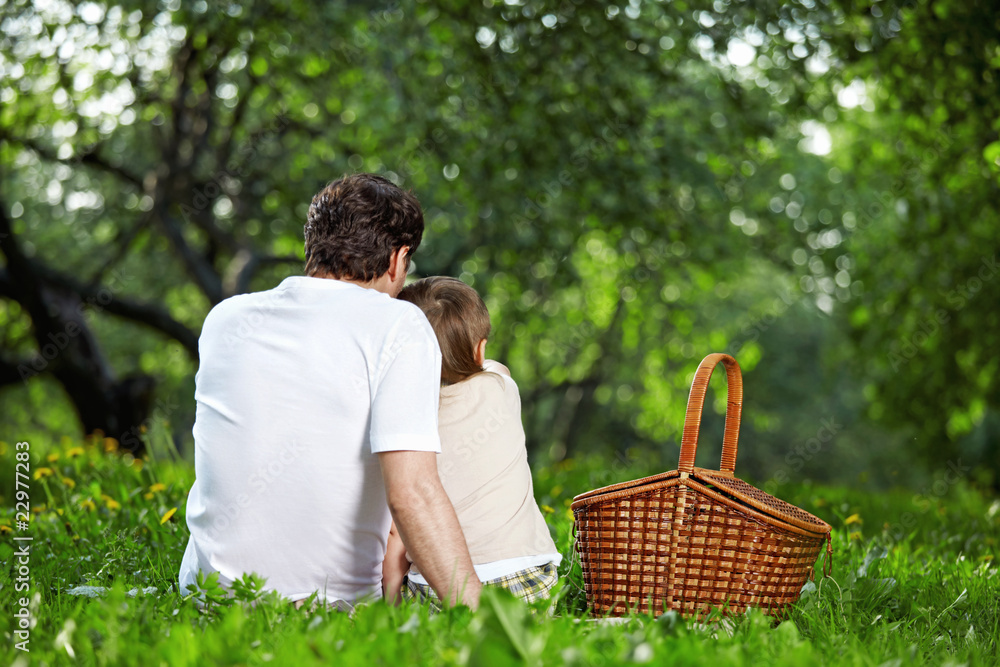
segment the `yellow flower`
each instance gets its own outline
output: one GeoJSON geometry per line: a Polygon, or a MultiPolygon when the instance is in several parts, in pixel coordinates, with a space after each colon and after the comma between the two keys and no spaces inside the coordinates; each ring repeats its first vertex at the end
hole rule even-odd
{"type": "Polygon", "coordinates": [[[118,441],[115,438],[107,437],[103,439],[104,452],[112,452],[117,450],[119,445],[118,441]]]}
{"type": "Polygon", "coordinates": [[[853,532],[849,533],[849,538],[852,540],[858,540],[862,539],[862,535],[860,531],[855,531],[857,532],[853,532]]]}
{"type": "Polygon", "coordinates": [[[91,511],[96,510],[96,506],[92,499],[88,498],[80,502],[81,507],[86,510],[91,511]]]}
{"type": "Polygon", "coordinates": [[[78,447],[73,447],[66,451],[66,455],[68,458],[72,458],[80,456],[84,454],[85,452],[84,448],[77,446],[78,447]]]}
{"type": "Polygon", "coordinates": [[[146,492],[148,493],[143,494],[143,498],[149,500],[153,499],[155,495],[151,492],[146,492]]]}
{"type": "Polygon", "coordinates": [[[167,511],[162,517],[160,522],[161,526],[171,519],[177,511],[176,506],[167,511]]]}
{"type": "Polygon", "coordinates": [[[165,490],[166,488],[165,484],[157,482],[153,484],[149,487],[149,492],[154,493],[160,492],[165,490]]]}
{"type": "Polygon", "coordinates": [[[41,467],[36,469],[33,478],[37,480],[44,477],[48,477],[54,475],[54,471],[50,468],[46,467],[41,467]]]}
{"type": "Polygon", "coordinates": [[[0,533],[9,533],[13,530],[9,527],[11,526],[4,525],[0,525],[0,533]]]}
{"type": "Polygon", "coordinates": [[[543,504],[540,508],[544,514],[550,514],[554,513],[555,510],[551,507],[543,504]]]}
{"type": "Polygon", "coordinates": [[[141,470],[144,466],[144,459],[134,458],[130,465],[137,470],[141,470]]]}
{"type": "Polygon", "coordinates": [[[109,510],[113,510],[118,509],[121,507],[120,503],[109,496],[102,493],[102,498],[105,502],[106,506],[109,510]]]}
{"type": "Polygon", "coordinates": [[[863,521],[858,513],[856,513],[851,515],[845,520],[845,524],[849,525],[856,523],[863,523],[863,521]]]}
{"type": "Polygon", "coordinates": [[[60,456],[58,453],[52,453],[47,456],[46,459],[49,462],[54,462],[58,460],[59,460],[60,456]]]}
{"type": "Polygon", "coordinates": [[[76,484],[74,480],[70,478],[66,477],[62,477],[61,480],[62,484],[71,489],[75,488],[76,484]]]}

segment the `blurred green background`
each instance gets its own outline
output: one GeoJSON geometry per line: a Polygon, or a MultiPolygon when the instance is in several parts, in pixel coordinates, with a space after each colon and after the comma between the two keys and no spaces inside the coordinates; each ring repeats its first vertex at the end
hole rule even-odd
{"type": "MultiPolygon", "coordinates": [[[[198,334],[207,310],[232,294],[270,288],[302,267],[302,227],[312,194],[345,172],[374,171],[417,193],[426,213],[426,237],[415,257],[416,275],[456,275],[483,293],[495,322],[489,355],[508,363],[521,388],[529,447],[536,467],[586,455],[606,459],[606,484],[638,466],[651,474],[675,467],[688,390],[699,359],[713,351],[729,351],[745,369],[745,401],[737,473],[780,495],[783,483],[813,479],[879,488],[896,484],[939,496],[960,479],[997,490],[999,469],[1000,221],[1000,16],[987,1],[630,2],[616,5],[584,1],[430,2],[7,2],[0,4],[0,395],[3,440],[52,440],[98,429],[130,449],[176,449],[190,456],[198,334]]],[[[715,377],[697,464],[717,466],[725,404],[724,377],[715,377]]]]}

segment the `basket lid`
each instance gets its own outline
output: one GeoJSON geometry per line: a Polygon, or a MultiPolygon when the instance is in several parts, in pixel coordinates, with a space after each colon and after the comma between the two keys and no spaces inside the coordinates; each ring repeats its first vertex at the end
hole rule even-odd
{"type": "Polygon", "coordinates": [[[600,496],[621,491],[625,491],[641,487],[674,478],[679,476],[679,472],[676,469],[668,472],[663,473],[625,482],[618,483],[600,488],[578,495],[573,498],[572,507],[574,508],[596,502],[600,496]]]}
{"type": "MultiPolygon", "coordinates": [[[[771,495],[728,473],[695,467],[690,475],[693,480],[722,492],[747,505],[765,514],[786,522],[797,527],[814,533],[825,534],[831,531],[830,525],[806,511],[785,501],[771,495]]],[[[639,495],[648,488],[661,486],[663,482],[683,476],[677,469],[668,472],[603,487],[574,497],[571,507],[575,510],[585,506],[605,501],[608,496],[617,498],[629,491],[639,495]]]]}
{"type": "Polygon", "coordinates": [[[709,484],[754,508],[764,513],[783,520],[802,529],[817,533],[825,534],[831,531],[831,526],[817,517],[794,505],[769,494],[734,476],[696,467],[692,477],[705,484],[709,484]]]}

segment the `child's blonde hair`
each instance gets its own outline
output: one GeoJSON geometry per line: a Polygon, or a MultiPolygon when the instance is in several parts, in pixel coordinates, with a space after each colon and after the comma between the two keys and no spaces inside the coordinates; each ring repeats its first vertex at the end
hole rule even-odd
{"type": "Polygon", "coordinates": [[[450,277],[436,276],[419,280],[405,287],[400,293],[398,298],[415,304],[424,312],[436,334],[442,354],[441,384],[454,384],[484,370],[476,358],[476,348],[481,340],[488,338],[491,328],[489,314],[484,302],[475,290],[461,281],[450,277]]]}

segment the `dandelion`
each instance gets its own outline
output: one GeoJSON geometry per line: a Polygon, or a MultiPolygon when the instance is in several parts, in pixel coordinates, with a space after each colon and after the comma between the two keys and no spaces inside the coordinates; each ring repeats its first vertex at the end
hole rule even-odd
{"type": "Polygon", "coordinates": [[[70,448],[66,453],[67,458],[73,458],[81,456],[85,453],[85,448],[77,446],[70,448]]]}
{"type": "Polygon", "coordinates": [[[58,453],[52,453],[47,456],[46,459],[48,462],[52,463],[60,459],[60,454],[58,453]]]}
{"type": "Polygon", "coordinates": [[[119,444],[117,440],[111,437],[107,437],[103,439],[103,443],[104,451],[110,453],[118,450],[119,444]]]}
{"type": "Polygon", "coordinates": [[[175,507],[167,511],[162,517],[159,524],[163,525],[173,517],[177,510],[177,508],[175,507]]]}
{"type": "Polygon", "coordinates": [[[153,499],[155,494],[163,491],[166,489],[166,485],[162,483],[157,482],[150,486],[147,493],[145,493],[143,497],[148,500],[153,499]]]}
{"type": "Polygon", "coordinates": [[[41,467],[36,469],[33,478],[36,480],[40,479],[44,477],[49,477],[54,475],[54,471],[50,468],[46,467],[41,467]]]}
{"type": "Polygon", "coordinates": [[[0,534],[2,534],[11,533],[12,531],[11,527],[7,525],[4,525],[0,524],[0,534]]]}
{"type": "Polygon", "coordinates": [[[88,511],[96,511],[96,506],[92,499],[88,498],[83,500],[80,504],[82,508],[88,511]]]}
{"type": "Polygon", "coordinates": [[[550,506],[542,504],[540,508],[545,514],[550,514],[554,513],[555,510],[550,506]]]}
{"type": "Polygon", "coordinates": [[[66,477],[62,477],[60,480],[63,485],[70,489],[75,488],[76,484],[74,480],[70,478],[66,477]]]}
{"type": "Polygon", "coordinates": [[[101,497],[105,502],[107,509],[112,510],[120,509],[121,505],[119,502],[107,495],[103,494],[101,497]]]}
{"type": "Polygon", "coordinates": [[[863,521],[858,513],[856,513],[849,516],[845,521],[845,525],[850,525],[856,523],[863,523],[863,521]]]}

